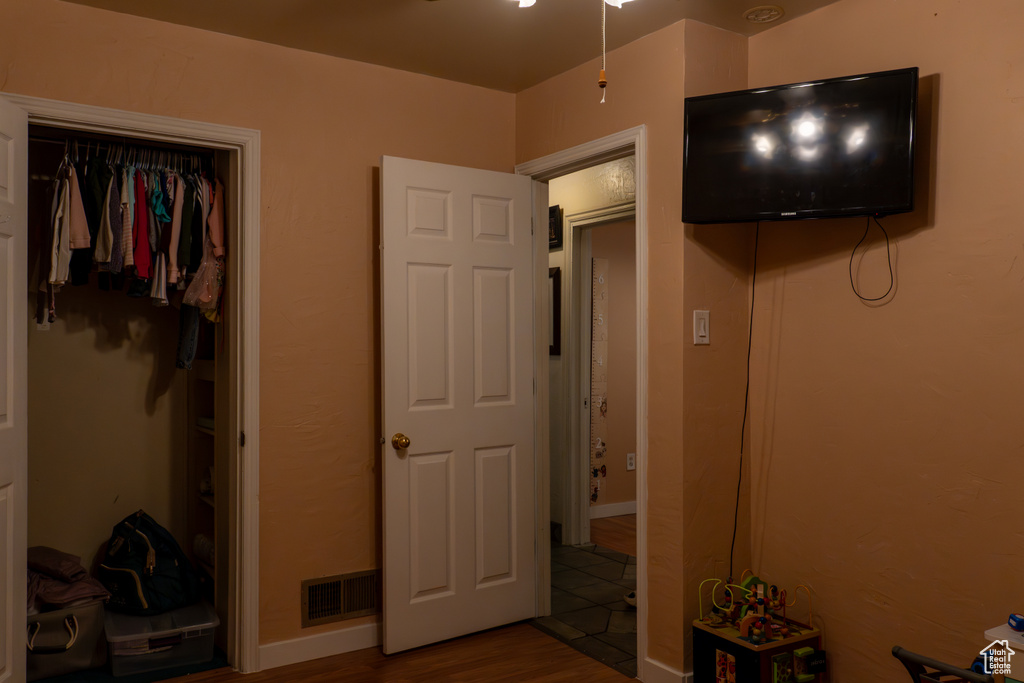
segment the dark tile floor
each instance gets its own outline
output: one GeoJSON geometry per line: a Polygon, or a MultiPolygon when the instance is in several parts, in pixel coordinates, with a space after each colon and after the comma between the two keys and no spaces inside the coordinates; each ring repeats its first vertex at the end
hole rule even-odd
{"type": "Polygon", "coordinates": [[[622,600],[626,594],[636,589],[636,558],[594,545],[572,546],[552,545],[552,615],[533,620],[534,626],[593,658],[631,677],[636,677],[636,609],[622,600]]]}

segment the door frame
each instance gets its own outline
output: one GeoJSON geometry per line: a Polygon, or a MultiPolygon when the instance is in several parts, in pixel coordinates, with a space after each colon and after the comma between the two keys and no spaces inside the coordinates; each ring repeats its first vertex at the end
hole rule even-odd
{"type": "Polygon", "coordinates": [[[563,268],[563,277],[569,282],[568,322],[569,356],[563,384],[567,389],[566,416],[570,432],[568,446],[569,528],[568,543],[573,544],[590,543],[590,429],[591,425],[589,400],[591,385],[590,367],[591,355],[589,351],[591,341],[590,310],[592,302],[590,283],[592,272],[589,229],[613,222],[636,218],[636,201],[631,201],[568,215],[565,220],[564,243],[569,245],[563,268]]]}
{"type": "MultiPolygon", "coordinates": [[[[636,163],[635,195],[637,300],[637,554],[637,677],[642,680],[647,653],[647,621],[648,605],[646,524],[648,432],[647,419],[648,391],[648,319],[647,154],[646,125],[642,125],[517,165],[516,173],[530,176],[536,181],[544,181],[605,162],[633,155],[636,163]]],[[[538,450],[537,475],[537,495],[546,495],[549,490],[550,455],[546,447],[538,450]]],[[[548,536],[539,535],[537,542],[538,577],[544,575],[543,562],[550,568],[550,541],[548,536]]],[[[548,384],[546,373],[537,383],[538,405],[548,405],[548,384]]],[[[538,504],[539,514],[546,514],[546,518],[538,520],[537,529],[549,529],[551,512],[546,504],[538,504]]],[[[538,249],[537,269],[547,272],[547,249],[538,249]]],[[[550,598],[543,584],[538,584],[538,614],[550,613],[541,610],[545,593],[550,598]]]]}
{"type": "Polygon", "coordinates": [[[237,449],[232,459],[234,464],[229,524],[233,532],[229,556],[229,570],[233,587],[228,630],[228,661],[243,674],[259,670],[259,547],[258,493],[259,489],[259,357],[260,131],[13,94],[1,93],[2,98],[28,112],[28,123],[96,133],[102,133],[179,144],[200,145],[229,152],[236,160],[239,181],[237,210],[240,247],[237,251],[238,267],[229,272],[229,290],[237,293],[239,305],[234,307],[230,323],[237,330],[232,351],[236,360],[233,374],[238,379],[235,413],[228,418],[238,426],[237,449]]]}

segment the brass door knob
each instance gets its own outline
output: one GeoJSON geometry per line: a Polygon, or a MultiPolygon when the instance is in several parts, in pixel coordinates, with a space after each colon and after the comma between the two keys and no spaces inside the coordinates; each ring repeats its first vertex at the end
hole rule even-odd
{"type": "Polygon", "coordinates": [[[391,440],[392,445],[395,450],[403,450],[409,448],[411,441],[409,437],[401,433],[396,433],[391,440]]]}

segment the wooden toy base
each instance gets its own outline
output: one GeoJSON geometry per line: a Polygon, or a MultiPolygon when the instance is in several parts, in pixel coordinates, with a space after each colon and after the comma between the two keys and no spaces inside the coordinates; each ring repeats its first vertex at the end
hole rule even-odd
{"type": "Polygon", "coordinates": [[[793,626],[791,635],[785,638],[775,639],[756,645],[740,637],[737,629],[730,626],[713,626],[697,619],[693,624],[694,680],[710,683],[817,683],[822,679],[818,674],[798,677],[792,652],[802,648],[820,649],[820,632],[816,629],[793,626]]]}

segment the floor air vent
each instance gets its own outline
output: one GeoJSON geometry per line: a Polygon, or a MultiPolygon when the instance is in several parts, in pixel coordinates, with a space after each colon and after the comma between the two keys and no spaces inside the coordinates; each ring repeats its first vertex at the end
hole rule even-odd
{"type": "Polygon", "coordinates": [[[302,581],[302,628],[374,614],[378,613],[378,570],[369,570],[353,573],[316,579],[310,579],[302,581]]]}

